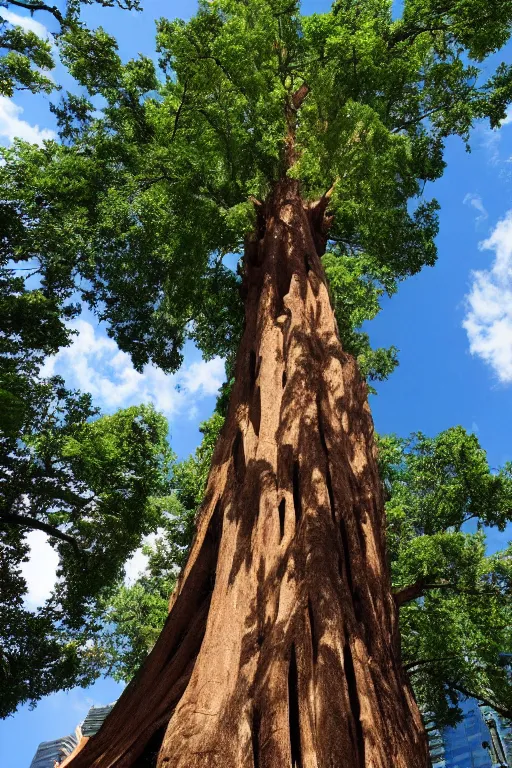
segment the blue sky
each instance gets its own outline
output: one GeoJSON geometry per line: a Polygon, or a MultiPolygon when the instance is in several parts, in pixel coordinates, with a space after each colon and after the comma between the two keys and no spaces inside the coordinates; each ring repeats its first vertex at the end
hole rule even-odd
{"type": "MultiPolygon", "coordinates": [[[[439,257],[437,265],[404,283],[395,297],[385,301],[381,315],[367,327],[376,346],[396,345],[400,351],[400,365],[388,382],[381,384],[371,402],[377,430],[405,435],[418,430],[432,435],[457,423],[477,433],[493,468],[512,458],[512,111],[509,122],[494,133],[481,124],[473,131],[471,154],[467,154],[461,141],[449,141],[447,154],[448,168],[443,179],[426,191],[441,202],[441,231],[438,239],[439,257]]],[[[47,362],[47,369],[64,374],[69,384],[92,392],[95,400],[106,412],[143,400],[154,402],[169,418],[172,447],[181,458],[189,454],[199,442],[198,424],[210,415],[223,374],[222,360],[204,361],[191,345],[187,348],[183,370],[171,378],[150,367],[141,375],[135,372],[127,356],[120,352],[87,311],[76,324],[78,334],[72,347],[47,362]]],[[[72,732],[92,703],[105,704],[118,697],[121,687],[108,679],[85,691],[79,689],[47,697],[33,712],[24,707],[13,718],[0,723],[0,765],[12,768],[27,768],[39,742],[72,732]]],[[[142,53],[153,55],[154,18],[193,15],[196,3],[155,0],[146,0],[143,14],[87,7],[85,17],[92,26],[100,24],[117,36],[123,58],[142,53]]],[[[0,98],[0,141],[7,145],[16,134],[35,142],[50,136],[55,126],[46,98],[20,94],[12,100],[0,98]]],[[[42,536],[33,534],[33,559],[27,567],[31,605],[39,604],[52,586],[55,564],[42,536]]],[[[494,551],[512,538],[512,527],[505,534],[489,533],[489,549],[494,551]]],[[[303,7],[304,12],[321,11],[327,4],[308,0],[303,7]]],[[[59,66],[54,77],[70,89],[72,83],[59,66]]],[[[128,566],[132,578],[144,562],[139,555],[128,566]]],[[[51,31],[52,21],[37,15],[30,23],[46,22],[51,31]]],[[[510,44],[499,58],[510,61],[512,52],[510,44]]]]}

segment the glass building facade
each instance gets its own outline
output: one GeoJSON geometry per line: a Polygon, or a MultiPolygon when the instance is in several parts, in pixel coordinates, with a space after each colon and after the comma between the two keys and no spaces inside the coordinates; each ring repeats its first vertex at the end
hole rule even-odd
{"type": "Polygon", "coordinates": [[[83,737],[90,737],[96,734],[115,704],[113,703],[104,707],[91,707],[84,721],[77,726],[75,734],[63,737],[60,739],[49,742],[44,742],[40,744],[29,768],[53,768],[65,759],[77,746],[83,737]]]}
{"type": "Polygon", "coordinates": [[[479,706],[475,700],[469,699],[458,703],[464,714],[463,721],[453,728],[447,728],[442,731],[434,729],[429,732],[430,748],[433,768],[512,768],[512,729],[508,723],[489,708],[479,706]]]}

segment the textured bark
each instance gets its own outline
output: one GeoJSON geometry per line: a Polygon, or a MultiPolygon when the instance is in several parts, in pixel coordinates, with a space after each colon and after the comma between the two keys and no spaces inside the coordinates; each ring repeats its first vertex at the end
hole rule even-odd
{"type": "Polygon", "coordinates": [[[397,610],[386,564],[383,503],[373,444],[373,427],[364,384],[352,357],[342,351],[320,261],[326,243],[326,199],[309,208],[301,201],[297,183],[290,180],[278,185],[271,200],[259,208],[259,230],[246,245],[244,287],[246,326],[239,352],[228,417],[216,450],[191,555],[173,596],[167,623],[151,655],[97,734],[71,763],[73,768],[102,768],[152,765],[165,768],[426,768],[429,764],[426,740],[419,713],[400,662],[397,610]]]}

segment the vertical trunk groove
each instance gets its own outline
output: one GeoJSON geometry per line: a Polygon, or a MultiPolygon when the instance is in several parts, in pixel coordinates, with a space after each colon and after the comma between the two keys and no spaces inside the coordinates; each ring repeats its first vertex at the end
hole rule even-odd
{"type": "Polygon", "coordinates": [[[272,198],[263,207],[259,229],[246,245],[244,285],[246,325],[237,360],[235,382],[226,423],[217,446],[189,560],[172,597],[169,618],[152,653],[99,732],[72,762],[73,768],[126,768],[136,765],[159,727],[166,726],[155,767],[175,768],[428,768],[428,751],[420,716],[400,663],[397,614],[385,558],[383,503],[373,444],[373,427],[366,396],[354,359],[342,351],[320,259],[325,242],[324,212],[302,202],[296,181],[287,180],[278,184],[272,198]]]}

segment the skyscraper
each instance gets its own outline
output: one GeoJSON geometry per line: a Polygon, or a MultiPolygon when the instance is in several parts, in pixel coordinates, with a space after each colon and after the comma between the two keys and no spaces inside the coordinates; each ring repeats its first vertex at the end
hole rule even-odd
{"type": "Polygon", "coordinates": [[[434,728],[429,731],[430,748],[433,768],[512,768],[512,729],[509,723],[498,716],[491,708],[479,706],[477,701],[470,699],[458,702],[463,714],[463,720],[456,727],[439,730],[434,728]]]}
{"type": "Polygon", "coordinates": [[[85,719],[77,727],[73,735],[65,736],[57,740],[46,742],[42,742],[39,746],[29,768],[54,768],[55,764],[59,764],[77,748],[79,748],[81,742],[96,734],[114,705],[114,703],[103,707],[91,707],[85,719]]]}

